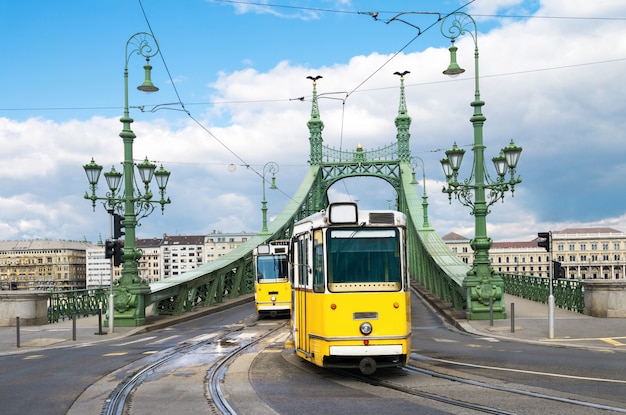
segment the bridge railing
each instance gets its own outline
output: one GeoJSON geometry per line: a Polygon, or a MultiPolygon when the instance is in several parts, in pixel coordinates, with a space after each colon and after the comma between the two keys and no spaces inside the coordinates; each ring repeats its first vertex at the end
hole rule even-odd
{"type": "Polygon", "coordinates": [[[408,163],[401,163],[401,170],[403,195],[400,199],[400,209],[407,213],[407,234],[409,250],[409,271],[412,279],[443,301],[449,303],[456,309],[460,310],[466,307],[466,291],[463,285],[463,281],[470,268],[453,253],[433,228],[424,225],[424,212],[421,199],[413,182],[412,169],[408,163]]]}
{"type": "MultiPolygon", "coordinates": [[[[547,303],[550,290],[550,279],[546,277],[501,273],[504,283],[504,287],[505,293],[538,302],[547,303]]],[[[581,280],[567,279],[553,279],[552,284],[553,295],[555,300],[555,305],[560,308],[582,313],[584,312],[584,292],[581,280]]]]}
{"type": "Polygon", "coordinates": [[[93,289],[58,291],[51,291],[51,294],[48,305],[48,322],[51,323],[72,319],[74,315],[81,317],[85,317],[98,314],[101,308],[106,311],[108,303],[108,298],[109,292],[108,287],[102,287],[93,289]]]}
{"type": "Polygon", "coordinates": [[[252,253],[254,248],[271,240],[284,239],[290,238],[294,222],[305,214],[305,208],[309,192],[317,176],[318,169],[311,167],[299,188],[283,210],[268,226],[268,232],[258,234],[235,249],[217,259],[195,269],[173,277],[150,284],[151,293],[145,296],[145,304],[154,306],[153,312],[166,315],[171,314],[176,315],[193,310],[197,306],[205,307],[222,301],[224,297],[231,298],[253,292],[254,287],[252,253]]]}

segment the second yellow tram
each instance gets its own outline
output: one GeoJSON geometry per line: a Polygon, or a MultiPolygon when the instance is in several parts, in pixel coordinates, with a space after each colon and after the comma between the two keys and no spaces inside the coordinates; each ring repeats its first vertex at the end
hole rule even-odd
{"type": "Polygon", "coordinates": [[[259,317],[269,316],[274,317],[278,315],[289,315],[291,311],[292,299],[291,284],[289,278],[288,253],[288,241],[281,240],[277,241],[272,241],[267,244],[260,245],[253,250],[253,257],[255,277],[255,300],[256,310],[259,317]]]}
{"type": "Polygon", "coordinates": [[[371,374],[379,367],[397,367],[407,363],[410,353],[411,318],[409,281],[407,269],[406,220],[404,213],[393,211],[359,211],[355,203],[334,203],[327,209],[295,223],[290,248],[293,290],[292,335],[297,356],[323,367],[358,368],[365,374],[371,374]]]}

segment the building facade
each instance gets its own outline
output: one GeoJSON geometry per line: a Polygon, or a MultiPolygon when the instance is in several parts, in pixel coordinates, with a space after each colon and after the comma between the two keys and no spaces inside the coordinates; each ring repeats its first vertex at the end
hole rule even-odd
{"type": "Polygon", "coordinates": [[[212,261],[226,254],[239,246],[255,235],[256,234],[243,232],[241,233],[225,233],[213,231],[212,233],[205,237],[205,241],[204,243],[206,248],[205,255],[206,262],[212,261]]]}
{"type": "Polygon", "coordinates": [[[86,249],[86,288],[95,288],[103,286],[109,286],[111,282],[111,273],[112,271],[111,260],[105,257],[105,250],[104,245],[101,240],[96,244],[86,249]]]}
{"type": "MultiPolygon", "coordinates": [[[[208,235],[183,235],[173,236],[164,234],[162,238],[137,239],[136,246],[143,252],[138,264],[139,276],[149,283],[158,281],[184,273],[221,257],[239,246],[253,236],[253,233],[224,233],[215,231],[208,235]]],[[[99,250],[99,254],[93,253],[88,257],[96,261],[93,266],[94,272],[93,279],[98,286],[100,272],[95,271],[103,267],[97,263],[97,258],[102,258],[110,265],[110,259],[104,259],[104,245],[93,247],[94,252],[99,250]]],[[[112,268],[114,280],[120,278],[122,266],[112,268]]],[[[107,277],[110,273],[103,273],[107,285],[111,282],[107,277]]]]}
{"type": "MultiPolygon", "coordinates": [[[[105,247],[101,239],[96,245],[85,241],[42,240],[0,241],[0,288],[8,290],[63,290],[93,288],[111,285],[111,273],[114,281],[120,278],[122,266],[111,267],[111,259],[105,257],[105,247]]],[[[175,276],[194,269],[208,262],[218,259],[253,237],[254,233],[224,233],[215,231],[208,235],[171,236],[164,233],[163,238],[137,239],[137,247],[143,251],[138,264],[139,276],[149,283],[175,276]]]]}
{"type": "Polygon", "coordinates": [[[179,275],[185,272],[196,268],[204,264],[205,236],[172,236],[164,235],[161,247],[162,278],[167,278],[179,275]]]}
{"type": "MultiPolygon", "coordinates": [[[[142,250],[142,254],[138,263],[138,270],[140,278],[145,279],[148,283],[162,280],[161,247],[163,240],[162,238],[152,238],[150,239],[138,239],[136,242],[136,247],[142,250]]],[[[117,273],[116,278],[120,278],[122,266],[116,268],[117,273]]]]}
{"type": "Polygon", "coordinates": [[[84,241],[50,240],[23,240],[19,241],[0,241],[0,288],[10,290],[14,289],[23,290],[53,290],[58,291],[65,290],[82,289],[86,288],[86,250],[92,247],[91,243],[84,241]]]}
{"type": "MultiPolygon", "coordinates": [[[[560,263],[562,271],[561,277],[573,279],[623,279],[626,274],[626,233],[610,228],[569,228],[559,231],[552,231],[552,260],[560,263]]],[[[498,272],[530,275],[547,277],[549,273],[550,255],[545,249],[538,247],[538,239],[526,242],[494,242],[490,251],[490,258],[492,266],[498,272]]],[[[455,233],[450,233],[442,238],[454,253],[466,263],[471,266],[473,259],[473,252],[471,248],[469,239],[455,233]]]]}

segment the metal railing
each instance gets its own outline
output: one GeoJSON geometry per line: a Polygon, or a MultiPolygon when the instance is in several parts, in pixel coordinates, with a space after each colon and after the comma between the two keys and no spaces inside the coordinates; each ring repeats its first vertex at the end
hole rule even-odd
{"type": "MultiPolygon", "coordinates": [[[[504,281],[504,293],[538,302],[547,303],[550,291],[549,278],[545,277],[502,273],[501,275],[504,281]]],[[[584,292],[581,280],[569,279],[554,279],[552,282],[553,294],[555,301],[557,307],[573,311],[580,313],[584,313],[584,292]]]]}
{"type": "Polygon", "coordinates": [[[91,315],[97,315],[102,307],[105,312],[108,304],[109,287],[100,288],[79,290],[55,291],[51,291],[51,295],[48,306],[48,322],[51,323],[72,319],[74,315],[81,317],[87,317],[91,315]]]}

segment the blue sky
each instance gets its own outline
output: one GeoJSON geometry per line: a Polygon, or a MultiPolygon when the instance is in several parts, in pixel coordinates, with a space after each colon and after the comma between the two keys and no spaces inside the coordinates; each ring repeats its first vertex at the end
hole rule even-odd
{"type": "MultiPolygon", "coordinates": [[[[398,108],[398,79],[392,72],[407,70],[406,93],[411,118],[411,152],[424,160],[431,222],[441,235],[452,231],[472,237],[474,222],[467,209],[440,192],[444,181],[439,161],[455,141],[468,150],[461,174],[467,177],[471,162],[472,127],[469,121],[474,91],[473,43],[469,34],[457,39],[458,61],[467,73],[451,80],[440,73],[447,66],[449,41],[443,37],[435,14],[406,13],[388,22],[402,12],[450,12],[468,3],[457,1],[310,1],[306,0],[240,1],[182,0],[32,1],[0,2],[0,156],[0,238],[97,239],[108,235],[108,217],[100,205],[94,213],[89,202],[82,197],[88,186],[82,167],[92,157],[107,170],[113,165],[120,171],[123,149],[120,134],[123,103],[124,47],[135,32],[154,32],[162,52],[151,61],[157,93],[145,95],[134,88],[143,81],[143,58],[134,55],[129,59],[131,116],[135,119],[135,160],[149,159],[162,164],[172,173],[168,189],[172,204],[142,221],[138,237],[261,230],[261,179],[258,174],[269,160],[279,164],[278,191],[266,192],[270,217],[280,212],[297,188],[307,168],[311,84],[306,75],[321,75],[317,91],[330,99],[319,99],[326,145],[343,149],[383,147],[395,141],[394,119],[398,108]],[[367,13],[378,12],[378,21],[367,13]]],[[[571,227],[610,226],[626,232],[625,197],[625,87],[620,73],[626,68],[626,4],[608,0],[595,2],[499,0],[476,0],[461,8],[477,21],[480,56],[480,89],[486,121],[484,132],[487,161],[512,139],[524,149],[517,169],[523,180],[514,195],[493,206],[488,219],[489,234],[496,240],[528,240],[541,231],[571,227]]],[[[387,208],[394,196],[389,186],[371,179],[353,179],[333,188],[331,198],[354,198],[365,208],[387,208]]]]}

